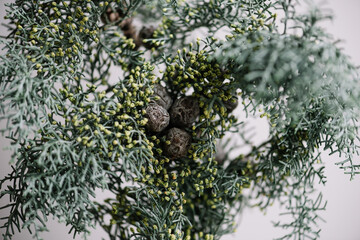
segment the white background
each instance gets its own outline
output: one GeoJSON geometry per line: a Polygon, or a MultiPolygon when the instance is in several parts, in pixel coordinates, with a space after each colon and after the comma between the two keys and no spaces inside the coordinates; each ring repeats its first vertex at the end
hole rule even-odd
{"type": "MultiPolygon", "coordinates": [[[[326,163],[326,167],[327,183],[325,187],[321,187],[325,199],[328,200],[327,211],[323,212],[321,216],[326,220],[326,223],[320,222],[320,226],[322,230],[320,239],[325,240],[360,240],[360,176],[350,182],[348,176],[343,174],[341,170],[333,164],[339,159],[335,156],[328,157],[325,152],[323,159],[326,163]]],[[[323,5],[332,9],[335,15],[334,22],[327,22],[323,24],[335,37],[344,40],[339,46],[344,47],[344,52],[350,56],[356,65],[360,65],[360,29],[359,25],[360,21],[360,0],[329,0],[323,5]]],[[[268,208],[266,216],[257,209],[247,209],[240,217],[240,224],[235,234],[222,238],[225,240],[233,240],[237,239],[250,240],[266,240],[281,236],[281,231],[272,227],[271,221],[278,221],[278,215],[282,210],[276,204],[272,208],[268,208]]],[[[69,228],[57,223],[56,221],[50,221],[49,226],[50,232],[42,235],[45,240],[63,240],[72,239],[72,235],[67,235],[69,228]]],[[[9,143],[0,135],[0,178],[2,178],[11,171],[8,162],[10,158],[10,152],[3,150],[9,143]]],[[[94,230],[89,238],[91,240],[98,240],[102,237],[108,239],[105,233],[99,228],[94,230]]],[[[25,231],[15,235],[14,240],[24,240],[31,239],[30,235],[25,231]]],[[[11,1],[7,0],[0,1],[0,23],[4,22],[3,17],[5,13],[3,4],[11,1]]],[[[0,35],[5,35],[5,29],[2,25],[0,28],[0,35]]],[[[0,199],[0,205],[5,204],[8,199],[0,199]]],[[[259,130],[267,128],[263,125],[259,124],[259,130]]],[[[104,197],[99,191],[100,198],[104,197]]],[[[0,229],[0,234],[4,231],[0,229]]],[[[4,126],[3,122],[0,127],[4,126]]],[[[75,239],[82,239],[78,237],[75,239]]]]}

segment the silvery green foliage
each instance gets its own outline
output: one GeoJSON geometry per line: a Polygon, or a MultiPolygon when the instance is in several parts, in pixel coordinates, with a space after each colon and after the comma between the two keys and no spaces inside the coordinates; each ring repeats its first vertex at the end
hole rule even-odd
{"type": "Polygon", "coordinates": [[[5,216],[1,220],[5,239],[11,239],[17,230],[28,227],[39,240],[41,231],[45,231],[47,218],[51,215],[71,226],[72,233],[87,233],[96,223],[109,234],[110,239],[218,239],[234,230],[234,217],[243,208],[254,204],[264,210],[276,200],[285,205],[286,210],[295,220],[287,223],[276,221],[275,225],[291,230],[282,239],[317,239],[320,231],[317,227],[318,212],[325,209],[321,193],[315,193],[314,181],[326,182],[317,148],[322,147],[346,157],[339,165],[352,176],[359,173],[359,166],[353,159],[357,152],[359,85],[358,71],[336,46],[333,41],[316,23],[328,17],[314,7],[307,15],[298,15],[295,10],[299,4],[293,1],[238,1],[232,0],[162,1],[31,1],[19,0],[7,6],[7,16],[10,20],[8,38],[0,40],[7,53],[0,57],[0,103],[1,119],[7,120],[7,127],[2,130],[12,142],[13,160],[12,172],[0,181],[1,191],[0,197],[10,197],[10,203],[1,208],[5,216]],[[181,129],[192,142],[187,155],[170,159],[164,153],[171,142],[166,139],[166,130],[155,133],[147,130],[146,107],[155,100],[154,87],[161,82],[166,86],[172,101],[191,95],[199,104],[199,117],[181,129]],[[238,121],[228,108],[229,101],[237,102],[237,95],[242,95],[242,109],[248,113],[262,110],[261,117],[269,118],[270,138],[258,146],[253,146],[247,137],[246,124],[238,121]],[[229,158],[237,148],[228,141],[223,146],[230,150],[220,160],[216,160],[216,142],[231,132],[240,136],[245,144],[251,147],[251,152],[229,158]],[[138,39],[133,19],[141,20],[139,24],[153,25],[147,39],[138,39]],[[96,189],[108,189],[113,196],[100,203],[92,200],[96,189]],[[203,40],[192,40],[191,35],[205,29],[206,36],[203,40]],[[117,83],[109,83],[111,68],[118,70],[117,83]],[[223,42],[215,38],[221,30],[230,33],[223,42]],[[285,16],[282,23],[276,24],[276,14],[280,10],[285,16]],[[113,23],[103,15],[116,11],[113,23]],[[242,188],[249,188],[248,194],[242,193],[242,188]]]}
{"type": "Polygon", "coordinates": [[[217,50],[213,58],[230,68],[235,80],[233,85],[241,89],[244,96],[253,98],[254,104],[264,104],[264,111],[269,114],[272,135],[287,134],[291,129],[296,133],[302,132],[305,136],[304,140],[311,139],[312,143],[306,145],[315,147],[322,146],[326,149],[330,148],[332,153],[346,154],[347,160],[340,163],[347,173],[356,174],[359,166],[352,162],[352,154],[357,153],[357,147],[355,143],[358,129],[357,118],[359,113],[357,108],[359,99],[359,77],[357,69],[340,50],[329,36],[325,35],[320,28],[317,28],[317,22],[322,20],[322,16],[313,15],[294,18],[293,28],[301,28],[301,34],[282,34],[277,32],[261,31],[250,32],[243,34],[237,34],[217,50]]]}
{"type": "Polygon", "coordinates": [[[253,155],[260,159],[258,166],[261,179],[256,185],[253,197],[260,207],[266,207],[276,198],[286,205],[287,213],[293,216],[294,222],[283,224],[278,222],[274,225],[292,229],[283,239],[293,238],[298,239],[315,238],[319,237],[319,231],[310,227],[319,217],[316,210],[323,210],[326,205],[322,203],[322,197],[321,193],[314,199],[313,181],[319,181],[325,183],[325,177],[321,166],[316,167],[316,162],[320,162],[318,148],[329,149],[331,154],[337,153],[346,159],[337,163],[351,177],[359,173],[360,166],[358,161],[354,161],[354,157],[358,157],[358,125],[359,79],[358,70],[335,44],[331,37],[327,35],[316,24],[325,17],[318,9],[314,9],[309,15],[301,16],[295,14],[286,20],[291,23],[292,28],[285,28],[285,32],[273,31],[254,31],[243,33],[235,31],[234,36],[217,50],[214,55],[215,59],[231,72],[234,79],[233,86],[241,89],[244,99],[249,98],[252,106],[261,106],[264,110],[263,116],[268,116],[270,128],[270,140],[254,150],[253,155]],[[296,34],[291,34],[291,29],[295,29],[296,34]],[[268,196],[261,200],[261,195],[268,196]]]}

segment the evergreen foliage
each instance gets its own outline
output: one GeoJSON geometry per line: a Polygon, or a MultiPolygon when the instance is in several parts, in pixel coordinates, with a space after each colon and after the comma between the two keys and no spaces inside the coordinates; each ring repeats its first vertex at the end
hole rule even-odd
{"type": "Polygon", "coordinates": [[[9,204],[1,207],[3,235],[4,239],[11,239],[15,232],[27,227],[39,240],[50,215],[69,225],[74,236],[81,233],[86,236],[92,227],[101,226],[109,235],[109,239],[207,239],[216,239],[235,230],[234,218],[244,207],[257,206],[264,209],[275,201],[284,204],[293,221],[288,223],[276,222],[275,225],[290,230],[282,239],[318,239],[320,231],[316,224],[326,204],[314,188],[314,181],[326,182],[318,148],[322,147],[345,158],[338,165],[353,177],[360,172],[354,157],[358,155],[358,105],[360,95],[358,71],[325,31],[317,23],[330,17],[313,5],[305,16],[294,11],[300,4],[290,0],[187,0],[115,0],[73,0],[17,0],[7,6],[9,36],[0,40],[7,54],[0,56],[0,117],[8,123],[2,131],[12,142],[12,172],[0,181],[0,198],[10,198],[9,204]],[[239,103],[238,110],[245,111],[248,117],[259,112],[267,119],[270,127],[269,139],[255,147],[247,138],[246,123],[238,119],[234,110],[239,103]],[[251,150],[240,154],[236,145],[224,140],[227,135],[240,137],[251,150]],[[108,189],[114,196],[102,202],[94,201],[96,189],[108,189]],[[226,154],[220,155],[221,147],[230,151],[226,154]],[[116,72],[116,84],[109,80],[116,72]],[[205,36],[193,38],[203,30],[205,36]],[[278,16],[285,16],[278,22],[278,16]]]}

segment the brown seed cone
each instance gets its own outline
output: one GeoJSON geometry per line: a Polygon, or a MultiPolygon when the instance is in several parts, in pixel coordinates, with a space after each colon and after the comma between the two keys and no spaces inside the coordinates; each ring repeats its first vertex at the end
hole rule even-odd
{"type": "Polygon", "coordinates": [[[132,27],[133,29],[132,23],[133,19],[131,18],[127,18],[123,20],[119,25],[122,31],[127,31],[131,29],[132,27]]]}
{"type": "Polygon", "coordinates": [[[187,96],[176,100],[172,106],[170,110],[171,123],[175,126],[184,127],[189,127],[196,119],[199,115],[200,114],[200,110],[198,102],[194,97],[187,96]]]}
{"type": "Polygon", "coordinates": [[[164,153],[171,159],[175,159],[186,156],[191,145],[191,135],[184,130],[177,128],[171,128],[168,132],[166,136],[166,140],[170,141],[170,145],[165,145],[164,149],[164,153]]]}
{"type": "Polygon", "coordinates": [[[109,7],[101,16],[101,21],[105,24],[114,22],[119,20],[125,16],[122,10],[120,9],[116,10],[118,11],[113,11],[111,7],[109,7]]]}
{"type": "Polygon", "coordinates": [[[229,113],[233,111],[238,105],[238,99],[237,99],[234,97],[233,97],[229,99],[230,100],[224,101],[224,105],[229,113]]]}
{"type": "Polygon", "coordinates": [[[167,91],[165,87],[161,86],[160,84],[156,84],[154,87],[154,95],[160,97],[160,99],[156,100],[156,103],[161,106],[165,108],[167,111],[170,108],[173,102],[172,98],[171,97],[167,91]]]}
{"type": "Polygon", "coordinates": [[[126,16],[127,8],[123,9],[125,10],[119,9],[117,11],[118,15],[119,13],[120,18],[124,18],[126,16]]]}
{"type": "Polygon", "coordinates": [[[134,40],[134,42],[136,46],[135,50],[136,50],[140,47],[142,46],[142,41],[140,40],[138,35],[137,34],[134,40]]]}
{"type": "Polygon", "coordinates": [[[124,20],[119,25],[125,36],[125,37],[134,39],[138,38],[136,36],[136,30],[132,23],[133,19],[132,18],[128,18],[124,20]]]}
{"type": "Polygon", "coordinates": [[[153,36],[155,29],[153,26],[147,27],[144,26],[140,31],[138,36],[139,42],[140,40],[142,44],[145,48],[150,49],[154,47],[156,48],[156,45],[149,41],[144,42],[143,40],[149,39],[154,37],[153,36]]]}
{"type": "Polygon", "coordinates": [[[160,132],[164,130],[169,124],[170,118],[169,114],[166,109],[159,105],[155,103],[151,103],[147,106],[146,111],[146,117],[148,120],[146,127],[151,131],[156,132],[160,132]]]}

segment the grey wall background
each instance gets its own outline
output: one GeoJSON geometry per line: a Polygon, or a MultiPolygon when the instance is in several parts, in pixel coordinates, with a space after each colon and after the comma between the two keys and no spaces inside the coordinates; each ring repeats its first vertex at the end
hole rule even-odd
{"type": "MultiPolygon", "coordinates": [[[[328,181],[325,187],[319,186],[319,188],[323,190],[324,198],[328,200],[327,211],[322,213],[322,217],[327,221],[318,223],[322,229],[321,240],[360,240],[360,176],[350,182],[349,176],[342,174],[344,173],[333,164],[339,160],[337,156],[328,157],[326,152],[322,155],[326,166],[326,174],[328,177],[328,181]]],[[[360,66],[360,30],[359,26],[360,20],[360,0],[328,0],[327,2],[323,1],[317,1],[327,8],[331,8],[335,15],[334,22],[327,22],[323,24],[335,37],[344,40],[338,45],[344,48],[344,52],[350,56],[355,64],[360,66]]],[[[237,239],[252,240],[262,240],[272,239],[277,236],[281,236],[282,232],[278,229],[273,228],[271,222],[278,220],[278,214],[282,211],[278,205],[274,205],[273,207],[269,208],[266,215],[262,213],[257,209],[247,209],[239,218],[240,224],[235,234],[222,238],[225,240],[233,240],[237,239]]],[[[72,239],[72,235],[66,235],[69,229],[62,224],[57,223],[54,219],[49,222],[49,232],[42,235],[45,240],[68,240],[72,239]]],[[[9,166],[10,152],[3,149],[10,143],[2,136],[0,136],[0,178],[2,178],[11,171],[9,166]]],[[[91,240],[98,240],[102,237],[108,239],[104,232],[99,228],[94,230],[89,238],[91,240]]],[[[15,235],[14,240],[25,240],[32,239],[30,234],[25,231],[15,235]]],[[[5,14],[4,4],[12,1],[7,0],[0,0],[0,23],[4,22],[3,18],[5,14]]],[[[258,125],[259,132],[263,131],[266,127],[263,122],[259,122],[258,125]]],[[[4,26],[0,26],[0,35],[6,35],[4,26]]],[[[106,195],[99,190],[98,195],[102,199],[106,195]]],[[[8,199],[1,199],[0,205],[5,204],[8,199]]],[[[2,121],[0,127],[5,126],[2,121]]],[[[79,236],[75,239],[82,239],[79,236]]],[[[0,54],[4,53],[0,49],[0,54]]]]}

